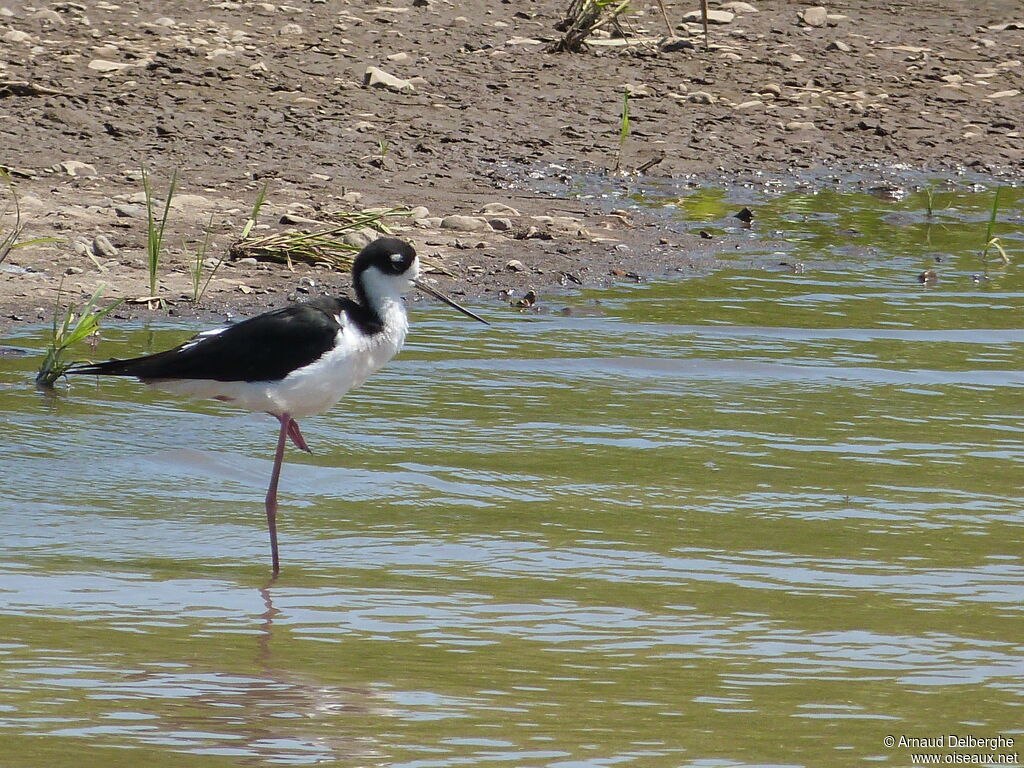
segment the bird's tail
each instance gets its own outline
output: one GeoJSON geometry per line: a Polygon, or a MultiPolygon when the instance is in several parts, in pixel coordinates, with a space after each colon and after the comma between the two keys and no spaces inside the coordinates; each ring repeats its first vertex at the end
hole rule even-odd
{"type": "Polygon", "coordinates": [[[140,368],[139,362],[147,358],[137,358],[133,359],[123,360],[114,359],[103,362],[95,363],[77,362],[70,365],[64,373],[71,374],[126,376],[138,376],[140,368]]]}

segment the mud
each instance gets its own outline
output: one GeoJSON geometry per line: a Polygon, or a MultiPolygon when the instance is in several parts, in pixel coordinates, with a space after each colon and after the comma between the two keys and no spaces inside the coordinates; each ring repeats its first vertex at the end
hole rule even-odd
{"type": "MultiPolygon", "coordinates": [[[[606,38],[577,55],[546,52],[567,2],[398,1],[381,5],[347,2],[122,2],[30,4],[0,0],[0,159],[19,196],[24,239],[53,236],[58,242],[13,250],[0,269],[0,326],[49,318],[62,282],[65,301],[79,301],[103,283],[108,296],[146,297],[146,217],[140,169],[146,167],[159,196],[176,170],[180,183],[169,215],[158,288],[166,309],[126,304],[117,317],[159,313],[239,315],[346,286],[346,275],[317,266],[227,261],[194,307],[186,265],[211,226],[210,258],[219,257],[237,239],[262,186],[270,183],[257,234],[283,230],[286,214],[328,223],[335,212],[375,207],[425,207],[393,229],[442,267],[439,288],[476,299],[517,302],[530,287],[542,292],[716,267],[719,249],[735,249],[745,238],[704,240],[697,232],[670,232],[642,211],[617,211],[615,201],[572,195],[575,175],[644,168],[648,178],[714,185],[765,174],[826,178],[837,172],[856,172],[865,183],[926,173],[1018,180],[1022,155],[1024,13],[1013,1],[836,2],[808,17],[809,4],[764,0],[711,28],[707,49],[699,25],[681,22],[687,7],[667,2],[674,39],[670,41],[656,2],[642,3],[623,26],[628,38],[606,38]],[[619,153],[622,93],[630,90],[631,131],[619,153]],[[367,67],[376,67],[397,79],[391,88],[367,85],[367,67]],[[451,229],[453,213],[478,217],[477,232],[451,229]],[[113,249],[96,245],[102,234],[113,249]]],[[[8,204],[0,238],[15,224],[8,204]]]]}

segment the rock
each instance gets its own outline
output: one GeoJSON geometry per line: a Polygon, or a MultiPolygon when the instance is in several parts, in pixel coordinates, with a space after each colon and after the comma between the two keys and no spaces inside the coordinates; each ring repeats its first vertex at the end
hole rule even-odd
{"type": "Polygon", "coordinates": [[[764,102],[760,100],[754,100],[746,101],[738,104],[733,108],[737,111],[742,111],[764,106],[764,102]]]}
{"type": "Polygon", "coordinates": [[[374,241],[378,237],[378,233],[371,229],[367,228],[360,228],[362,229],[346,232],[342,239],[347,244],[358,248],[362,248],[374,241]]]}
{"type": "Polygon", "coordinates": [[[44,25],[56,27],[57,26],[61,26],[65,23],[63,18],[55,11],[51,9],[42,9],[33,14],[32,18],[41,21],[44,25]]]}
{"type": "Polygon", "coordinates": [[[624,84],[624,90],[628,93],[631,98],[641,98],[653,95],[650,87],[642,83],[639,84],[629,83],[624,84]]]}
{"type": "Polygon", "coordinates": [[[11,30],[4,33],[0,38],[0,40],[11,43],[26,43],[32,41],[32,36],[25,32],[18,30],[11,30]]]}
{"type": "Polygon", "coordinates": [[[757,8],[747,2],[743,2],[740,0],[733,0],[735,1],[722,3],[720,9],[731,12],[735,14],[746,13],[756,13],[760,11],[757,8]]]}
{"type": "Polygon", "coordinates": [[[528,270],[525,264],[519,260],[514,259],[507,262],[504,269],[515,272],[522,272],[528,270]]]}
{"type": "Polygon", "coordinates": [[[510,216],[517,217],[521,215],[519,211],[510,206],[500,202],[492,202],[486,204],[481,208],[480,213],[487,215],[502,216],[510,216]]]}
{"type": "Polygon", "coordinates": [[[814,122],[810,121],[790,121],[784,125],[785,130],[790,131],[812,130],[816,128],[814,122]]]}
{"type": "Polygon", "coordinates": [[[408,213],[411,220],[415,221],[426,218],[430,216],[429,209],[424,206],[413,206],[408,213]]]}
{"type": "Polygon", "coordinates": [[[200,212],[210,206],[211,200],[207,197],[201,195],[191,194],[176,194],[171,201],[171,207],[176,210],[186,211],[193,210],[200,212]]]}
{"type": "Polygon", "coordinates": [[[115,258],[118,254],[118,250],[105,235],[97,235],[92,242],[92,249],[95,255],[110,258],[115,258]]]}
{"type": "Polygon", "coordinates": [[[288,23],[279,28],[276,34],[279,36],[291,36],[302,35],[304,30],[303,30],[302,26],[296,23],[288,23]]]}
{"type": "Polygon", "coordinates": [[[487,219],[488,223],[492,230],[505,232],[509,231],[514,227],[510,218],[500,218],[499,217],[487,219]]]}
{"type": "MultiPolygon", "coordinates": [[[[707,12],[708,24],[727,24],[733,21],[735,14],[729,11],[712,9],[707,12]]],[[[701,23],[702,19],[701,10],[696,10],[685,13],[682,18],[683,22],[696,23],[701,23]]]]}
{"type": "Polygon", "coordinates": [[[1019,95],[1022,91],[1015,89],[1011,89],[1007,90],[1004,90],[993,93],[987,96],[988,99],[1000,99],[1013,97],[1019,95]]]}
{"type": "Polygon", "coordinates": [[[828,20],[828,13],[826,8],[818,6],[805,9],[799,16],[806,25],[813,27],[820,27],[825,26],[828,20]]]}
{"type": "Polygon", "coordinates": [[[573,217],[565,216],[537,216],[532,219],[537,223],[559,231],[575,234],[579,232],[581,228],[581,220],[573,217]]]}
{"type": "Polygon", "coordinates": [[[467,232],[480,231],[490,228],[485,218],[455,214],[444,217],[439,224],[443,228],[467,232]]]}
{"type": "Polygon", "coordinates": [[[98,172],[94,166],[90,164],[75,160],[67,160],[59,163],[57,167],[62,170],[68,175],[73,177],[80,176],[97,176],[98,172]]]}
{"type": "Polygon", "coordinates": [[[409,54],[405,52],[398,52],[400,53],[391,54],[386,57],[388,61],[398,64],[406,64],[413,61],[413,57],[409,54]]]}
{"type": "Polygon", "coordinates": [[[131,66],[131,64],[115,62],[103,59],[96,59],[89,62],[88,67],[89,69],[100,72],[112,72],[121,70],[131,66]]]}
{"type": "Polygon", "coordinates": [[[118,217],[126,218],[147,219],[148,215],[147,209],[144,206],[131,204],[119,204],[114,207],[115,213],[118,217]]]}
{"type": "Polygon", "coordinates": [[[781,96],[782,92],[781,86],[775,83],[767,83],[758,90],[758,93],[764,95],[769,94],[775,97],[781,96]]]}
{"type": "Polygon", "coordinates": [[[695,91],[688,94],[686,100],[691,103],[706,104],[714,104],[715,98],[710,93],[702,91],[695,91]]]}
{"type": "Polygon", "coordinates": [[[374,66],[370,66],[365,69],[363,87],[371,87],[384,88],[396,92],[411,92],[415,91],[414,85],[410,82],[392,75],[374,66]]]}
{"type": "Polygon", "coordinates": [[[842,52],[850,52],[851,48],[848,44],[840,40],[836,40],[829,43],[826,50],[836,50],[842,52]]]}

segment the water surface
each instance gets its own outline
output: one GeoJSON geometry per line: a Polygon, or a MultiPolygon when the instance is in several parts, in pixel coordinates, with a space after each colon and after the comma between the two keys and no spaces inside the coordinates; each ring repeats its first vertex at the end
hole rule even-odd
{"type": "MultiPolygon", "coordinates": [[[[45,329],[17,329],[3,343],[33,354],[1,358],[0,403],[4,427],[0,614],[0,752],[8,765],[359,766],[795,766],[909,764],[911,749],[885,747],[886,735],[1005,734],[1024,742],[1024,564],[1021,556],[1024,365],[1020,235],[1001,227],[1012,264],[979,263],[975,246],[985,227],[986,194],[961,192],[930,225],[920,203],[794,195],[761,201],[754,236],[789,243],[778,261],[807,260],[804,270],[751,268],[748,257],[714,274],[553,299],[536,315],[479,306],[495,325],[488,329],[441,309],[415,309],[409,345],[399,358],[335,409],[302,424],[314,456],[289,451],[281,485],[283,576],[271,585],[263,508],[277,422],[214,403],[187,403],[125,381],[75,380],[49,397],[30,387],[45,329]],[[918,283],[917,272],[939,264],[936,284],[918,283]]],[[[96,357],[137,354],[178,343],[196,328],[107,325],[96,357]]],[[[733,200],[714,212],[676,200],[675,227],[727,226],[733,200]]],[[[1007,198],[1006,217],[1020,216],[1020,197],[1007,198]]]]}

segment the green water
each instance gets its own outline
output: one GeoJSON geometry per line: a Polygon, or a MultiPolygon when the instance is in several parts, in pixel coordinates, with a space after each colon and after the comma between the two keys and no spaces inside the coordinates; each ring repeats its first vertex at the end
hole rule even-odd
{"type": "MultiPolygon", "coordinates": [[[[912,748],[884,746],[885,736],[1015,738],[999,755],[1024,751],[1024,578],[1021,481],[1024,378],[1024,242],[1009,226],[1000,230],[1013,263],[981,270],[974,247],[985,228],[985,196],[964,193],[927,228],[912,203],[797,195],[764,201],[756,211],[761,233],[791,244],[781,260],[806,260],[805,270],[750,268],[748,255],[715,274],[548,300],[549,315],[478,306],[495,324],[488,329],[440,309],[415,309],[409,345],[398,359],[332,411],[302,424],[314,456],[289,451],[282,481],[282,577],[268,586],[269,557],[262,506],[277,422],[212,403],[187,403],[123,381],[78,380],[48,398],[30,386],[44,330],[17,329],[2,342],[33,354],[0,357],[4,495],[0,499],[0,766],[249,766],[253,765],[651,767],[910,765],[912,748]],[[945,254],[938,284],[920,285],[915,276],[937,252],[945,254]],[[860,234],[827,235],[857,215],[860,234]]],[[[195,328],[108,326],[96,357],[136,354],[178,343],[195,328]]],[[[1011,197],[1004,219],[1020,221],[1021,198],[1011,197]]],[[[703,214],[676,220],[703,226],[703,214]]]]}

